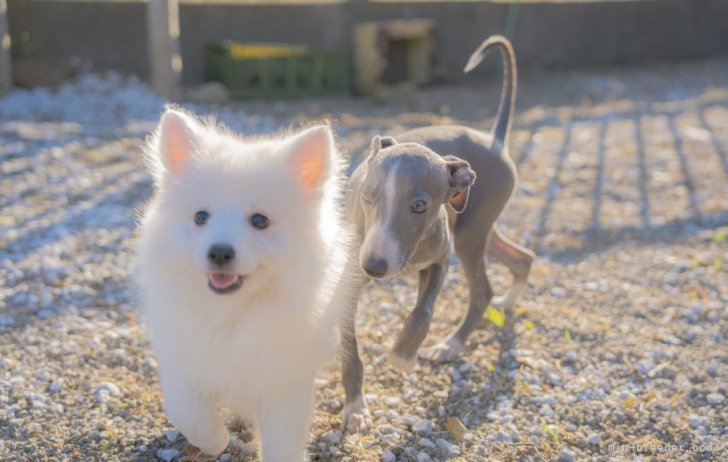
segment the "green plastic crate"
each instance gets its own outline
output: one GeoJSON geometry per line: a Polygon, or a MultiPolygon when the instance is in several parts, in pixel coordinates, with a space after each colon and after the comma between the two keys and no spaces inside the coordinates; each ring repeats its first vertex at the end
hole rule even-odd
{"type": "Polygon", "coordinates": [[[350,94],[352,87],[351,71],[352,67],[351,54],[340,52],[321,52],[309,51],[300,47],[263,45],[243,45],[229,42],[209,46],[206,65],[206,81],[220,81],[228,88],[232,96],[241,98],[252,97],[275,98],[329,96],[350,94]],[[233,57],[237,54],[274,55],[271,57],[233,57]],[[241,52],[241,48],[253,53],[241,52]]]}

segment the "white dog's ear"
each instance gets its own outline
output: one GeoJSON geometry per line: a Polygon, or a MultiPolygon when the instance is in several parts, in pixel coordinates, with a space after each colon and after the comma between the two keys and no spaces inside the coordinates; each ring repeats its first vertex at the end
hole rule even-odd
{"type": "Polygon", "coordinates": [[[173,108],[167,108],[160,121],[159,130],[159,157],[165,171],[174,174],[178,174],[188,160],[195,146],[198,129],[198,122],[192,117],[183,112],[173,108]]]}
{"type": "Polygon", "coordinates": [[[376,135],[371,142],[371,146],[370,151],[369,160],[372,160],[381,150],[397,144],[397,141],[393,137],[389,136],[382,136],[376,135]]]}
{"type": "Polygon", "coordinates": [[[306,130],[293,137],[290,157],[288,162],[294,167],[296,176],[301,186],[306,190],[312,190],[316,189],[325,183],[336,161],[336,149],[333,134],[329,126],[321,125],[306,130]]]}

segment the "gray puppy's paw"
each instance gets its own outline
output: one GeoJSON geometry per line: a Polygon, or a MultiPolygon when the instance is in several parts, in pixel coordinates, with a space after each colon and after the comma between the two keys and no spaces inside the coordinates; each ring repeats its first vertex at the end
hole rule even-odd
{"type": "Polygon", "coordinates": [[[388,357],[390,364],[396,369],[402,372],[407,373],[411,372],[416,364],[416,357],[407,358],[399,354],[396,350],[391,350],[388,357]]]}
{"type": "Polygon", "coordinates": [[[361,399],[347,404],[344,407],[341,427],[342,431],[354,434],[357,433],[366,433],[373,425],[371,415],[362,398],[361,399]]]}
{"type": "Polygon", "coordinates": [[[444,342],[438,344],[427,350],[426,355],[427,358],[432,361],[438,363],[448,362],[456,359],[463,350],[464,346],[459,340],[451,337],[444,342]]]}

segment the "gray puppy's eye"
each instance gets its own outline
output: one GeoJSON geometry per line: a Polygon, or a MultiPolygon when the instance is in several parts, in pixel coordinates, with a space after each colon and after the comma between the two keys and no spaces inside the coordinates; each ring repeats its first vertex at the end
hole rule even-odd
{"type": "Polygon", "coordinates": [[[420,214],[425,212],[428,208],[428,206],[427,202],[421,199],[419,199],[414,201],[411,205],[411,211],[414,213],[420,214]]]}

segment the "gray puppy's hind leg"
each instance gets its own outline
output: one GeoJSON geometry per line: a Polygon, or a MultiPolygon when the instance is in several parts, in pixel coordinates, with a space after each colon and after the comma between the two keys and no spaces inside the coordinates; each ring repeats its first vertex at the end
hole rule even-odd
{"type": "Polygon", "coordinates": [[[491,286],[486,274],[484,254],[486,247],[487,233],[483,233],[481,229],[474,229],[469,232],[455,235],[455,250],[461,262],[469,288],[470,296],[467,313],[456,330],[444,341],[428,350],[427,358],[435,362],[444,362],[454,360],[462,351],[469,335],[479,324],[483,317],[484,311],[492,299],[493,293],[491,286]]]}
{"type": "Polygon", "coordinates": [[[441,289],[448,270],[448,263],[447,258],[441,263],[433,265],[419,272],[419,290],[416,306],[407,318],[390,355],[390,362],[396,368],[405,372],[411,371],[416,362],[417,350],[428,333],[436,299],[441,289]]]}
{"type": "Polygon", "coordinates": [[[494,307],[508,309],[512,309],[526,285],[531,266],[534,259],[535,255],[532,251],[512,241],[494,227],[489,238],[487,248],[487,255],[494,258],[509,269],[513,278],[512,283],[505,294],[494,298],[491,303],[494,307]]]}

